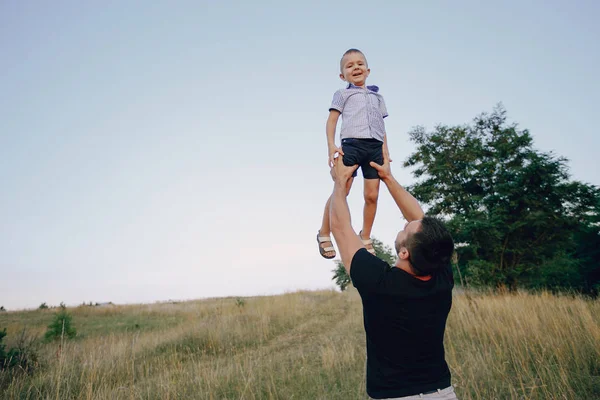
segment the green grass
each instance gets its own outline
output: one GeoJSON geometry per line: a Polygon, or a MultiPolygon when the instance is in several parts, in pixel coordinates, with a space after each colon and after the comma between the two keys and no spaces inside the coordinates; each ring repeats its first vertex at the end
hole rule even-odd
{"type": "MultiPolygon", "coordinates": [[[[329,291],[292,293],[278,296],[237,299],[228,298],[170,304],[119,306],[108,308],[80,307],[69,309],[79,336],[59,347],[59,342],[39,345],[40,366],[34,373],[0,372],[0,399],[365,399],[365,342],[360,299],[353,288],[344,293],[329,291]]],[[[577,297],[540,294],[499,295],[469,292],[456,294],[446,334],[446,353],[460,399],[600,399],[600,302],[577,297]]],[[[9,347],[24,327],[31,333],[41,336],[52,319],[54,310],[0,313],[0,329],[7,326],[8,336],[6,341],[9,347]]]]}

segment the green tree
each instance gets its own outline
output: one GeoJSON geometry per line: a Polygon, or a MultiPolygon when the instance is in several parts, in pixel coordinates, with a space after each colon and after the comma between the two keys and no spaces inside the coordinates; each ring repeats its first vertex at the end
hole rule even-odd
{"type": "MultiPolygon", "coordinates": [[[[373,242],[373,246],[378,257],[386,262],[391,265],[394,265],[397,259],[394,250],[376,238],[372,238],[373,242]]],[[[351,280],[343,264],[340,260],[334,260],[336,266],[333,270],[333,276],[332,280],[334,280],[336,285],[343,291],[351,284],[351,280]]]]}
{"type": "Polygon", "coordinates": [[[66,308],[61,307],[60,311],[57,312],[52,322],[48,326],[47,330],[44,336],[45,341],[49,341],[62,338],[63,337],[68,338],[72,338],[76,336],[76,329],[72,325],[72,317],[66,309],[66,308]]]}
{"type": "Polygon", "coordinates": [[[575,181],[569,181],[566,158],[535,150],[530,133],[506,122],[506,112],[500,104],[490,113],[477,116],[471,125],[455,126],[438,125],[431,133],[419,126],[408,133],[417,150],[408,157],[403,166],[413,168],[413,174],[419,181],[408,190],[429,207],[428,213],[439,216],[447,220],[457,243],[462,244],[457,248],[459,267],[464,271],[466,280],[473,284],[490,284],[515,289],[518,285],[537,286],[546,279],[554,285],[572,286],[581,281],[580,261],[573,259],[577,245],[575,235],[592,215],[598,215],[600,192],[596,187],[575,181]],[[546,264],[551,266],[552,272],[540,268],[546,264]]]}
{"type": "Polygon", "coordinates": [[[42,302],[38,308],[41,309],[47,309],[49,308],[46,302],[43,302],[43,304],[42,302]]]}
{"type": "MultiPolygon", "coordinates": [[[[575,257],[579,262],[582,281],[582,291],[596,296],[600,295],[600,212],[588,214],[588,220],[581,223],[575,235],[576,246],[575,257]]],[[[600,205],[595,209],[600,210],[600,205]]]]}

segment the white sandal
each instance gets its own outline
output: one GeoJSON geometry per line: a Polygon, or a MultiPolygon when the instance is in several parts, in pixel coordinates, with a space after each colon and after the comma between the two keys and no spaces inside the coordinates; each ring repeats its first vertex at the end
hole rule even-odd
{"type": "Polygon", "coordinates": [[[362,241],[363,245],[365,245],[365,247],[369,245],[371,245],[371,249],[367,249],[367,251],[374,255],[376,254],[374,247],[372,246],[373,242],[372,239],[363,239],[362,236],[362,231],[360,231],[359,236],[362,241]]]}
{"type": "Polygon", "coordinates": [[[328,252],[333,252],[335,253],[335,248],[333,247],[324,247],[326,248],[321,247],[321,243],[328,242],[329,242],[333,243],[330,237],[328,236],[319,236],[320,234],[320,230],[317,234],[317,240],[319,249],[321,256],[327,259],[332,259],[337,255],[335,254],[334,255],[329,257],[324,254],[328,252]]]}

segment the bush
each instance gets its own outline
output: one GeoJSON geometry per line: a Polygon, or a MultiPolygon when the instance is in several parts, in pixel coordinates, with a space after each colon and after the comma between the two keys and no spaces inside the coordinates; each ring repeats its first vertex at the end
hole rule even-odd
{"type": "Polygon", "coordinates": [[[540,289],[547,289],[555,293],[563,291],[569,288],[577,290],[581,290],[583,285],[583,279],[580,272],[580,261],[563,252],[559,252],[552,259],[544,260],[538,270],[534,270],[527,282],[529,288],[540,289]]]}
{"type": "Polygon", "coordinates": [[[345,291],[351,282],[350,276],[348,274],[342,262],[338,260],[335,260],[336,266],[332,272],[334,273],[332,280],[334,280],[336,285],[340,288],[341,291],[345,291]]]}
{"type": "Polygon", "coordinates": [[[76,329],[72,325],[72,317],[64,307],[61,307],[61,311],[57,312],[53,320],[49,326],[44,336],[45,341],[50,341],[66,337],[67,338],[74,338],[76,335],[76,329]]]}
{"type": "Polygon", "coordinates": [[[4,306],[0,306],[0,312],[6,312],[7,311],[4,306]]]}
{"type": "Polygon", "coordinates": [[[47,309],[49,308],[46,302],[44,302],[40,304],[39,309],[47,309]]]}
{"type": "Polygon", "coordinates": [[[6,345],[2,343],[4,338],[6,335],[6,328],[5,328],[1,331],[0,332],[0,366],[2,366],[3,365],[7,355],[5,349],[6,345]]]}
{"type": "Polygon", "coordinates": [[[37,338],[27,333],[26,329],[22,330],[21,334],[17,340],[16,347],[12,347],[7,353],[6,349],[6,345],[2,343],[7,334],[5,327],[0,333],[0,370],[5,370],[18,367],[22,371],[29,372],[39,365],[38,364],[37,347],[36,349],[37,338]]]}

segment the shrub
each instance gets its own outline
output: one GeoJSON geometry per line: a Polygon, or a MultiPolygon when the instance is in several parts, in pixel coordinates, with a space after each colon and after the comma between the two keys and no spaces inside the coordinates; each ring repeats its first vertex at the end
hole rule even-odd
{"type": "Polygon", "coordinates": [[[244,307],[246,303],[246,301],[241,297],[237,297],[236,300],[236,304],[240,309],[244,307]]]}
{"type": "Polygon", "coordinates": [[[6,328],[4,328],[0,333],[0,367],[3,365],[7,357],[7,355],[5,349],[6,345],[2,343],[4,338],[6,335],[6,328]]]}
{"type": "Polygon", "coordinates": [[[37,345],[37,337],[28,334],[25,328],[22,330],[21,334],[17,340],[16,347],[13,347],[6,351],[6,345],[2,343],[7,334],[5,328],[0,333],[0,370],[10,369],[18,367],[21,371],[29,372],[38,366],[37,345]]]}
{"type": "Polygon", "coordinates": [[[61,338],[72,338],[76,336],[76,329],[72,325],[72,317],[64,307],[61,307],[61,310],[57,312],[53,320],[49,326],[44,336],[45,341],[50,341],[61,338]]]}

